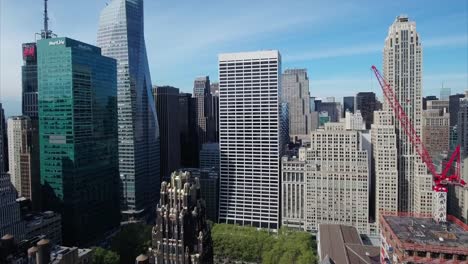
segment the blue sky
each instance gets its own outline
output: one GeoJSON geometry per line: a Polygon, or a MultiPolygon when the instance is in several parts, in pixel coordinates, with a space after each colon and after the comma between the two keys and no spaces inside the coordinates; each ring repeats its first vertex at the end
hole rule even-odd
{"type": "MultiPolygon", "coordinates": [[[[194,77],[208,74],[212,80],[217,80],[217,54],[224,52],[277,49],[282,53],[283,68],[308,68],[311,95],[320,97],[333,96],[340,98],[361,91],[372,91],[380,94],[380,88],[370,72],[370,66],[374,64],[381,69],[383,44],[389,27],[397,15],[406,14],[415,21],[423,43],[423,93],[438,95],[442,82],[455,93],[468,89],[468,0],[438,1],[434,0],[352,1],[328,1],[300,0],[290,1],[268,0],[200,0],[145,0],[145,23],[146,41],[153,84],[174,86],[188,92],[192,90],[194,77]]],[[[1,98],[8,115],[19,114],[21,98],[21,43],[34,40],[34,33],[42,29],[42,0],[0,0],[0,84],[1,98]]],[[[50,27],[56,34],[77,39],[95,45],[100,11],[109,0],[49,0],[50,27]]]]}

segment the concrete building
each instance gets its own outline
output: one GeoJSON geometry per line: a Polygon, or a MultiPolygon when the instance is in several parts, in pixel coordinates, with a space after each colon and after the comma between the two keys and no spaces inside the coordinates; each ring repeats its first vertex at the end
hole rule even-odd
{"type": "Polygon", "coordinates": [[[172,173],[170,183],[164,181],[161,185],[160,201],[157,206],[157,210],[156,223],[152,231],[152,248],[150,252],[150,257],[154,261],[150,263],[168,263],[173,262],[191,264],[208,264],[213,263],[213,248],[210,229],[206,221],[206,210],[203,200],[200,195],[200,187],[199,178],[192,177],[190,172],[177,171],[172,173]]]}
{"type": "Polygon", "coordinates": [[[280,158],[282,154],[284,133],[284,121],[280,112],[281,85],[280,81],[281,63],[281,57],[279,51],[260,51],[254,52],[219,54],[220,99],[220,207],[219,212],[220,222],[273,229],[279,228],[280,200],[280,158]]]}
{"type": "Polygon", "coordinates": [[[220,158],[220,156],[219,143],[207,143],[202,145],[202,147],[200,151],[200,162],[199,166],[201,169],[206,168],[214,168],[215,170],[219,170],[220,158]]]}
{"type": "Polygon", "coordinates": [[[0,174],[0,237],[8,234],[13,236],[21,240],[25,238],[25,223],[22,221],[21,216],[20,205],[16,201],[17,193],[10,180],[9,174],[2,172],[0,174]]]}
{"type": "Polygon", "coordinates": [[[203,76],[195,79],[194,83],[193,94],[195,105],[195,124],[197,132],[198,142],[198,150],[202,149],[201,148],[202,144],[209,142],[216,142],[216,123],[213,106],[213,101],[211,93],[211,88],[209,76],[203,76]]]}
{"type": "Polygon", "coordinates": [[[40,200],[40,172],[38,156],[39,158],[39,145],[37,120],[31,120],[31,118],[27,116],[15,116],[8,119],[9,155],[10,172],[11,179],[19,195],[24,197],[32,201],[33,209],[39,210],[41,201],[40,200]]]}
{"type": "Polygon", "coordinates": [[[121,209],[124,220],[139,219],[154,213],[153,209],[159,198],[157,191],[160,187],[160,140],[158,120],[151,89],[152,85],[149,69],[144,32],[144,9],[143,0],[111,0],[103,9],[100,16],[97,44],[102,50],[102,55],[114,58],[117,62],[117,87],[118,141],[118,157],[121,186],[121,209]]]}
{"type": "Polygon", "coordinates": [[[424,111],[425,110],[427,109],[427,102],[430,101],[434,100],[438,100],[440,99],[435,96],[432,95],[430,96],[423,97],[423,101],[422,105],[424,111]]]}
{"type": "Polygon", "coordinates": [[[356,228],[351,226],[332,224],[320,224],[317,236],[318,259],[320,264],[330,264],[334,263],[339,264],[380,264],[380,248],[370,245],[365,245],[362,240],[356,228]]]}
{"type": "Polygon", "coordinates": [[[431,100],[426,102],[427,106],[427,110],[439,110],[447,112],[449,111],[449,101],[447,100],[431,100]]]}
{"type": "Polygon", "coordinates": [[[179,89],[168,86],[155,86],[153,89],[153,95],[159,124],[160,142],[160,174],[162,179],[168,178],[172,172],[180,167],[180,163],[181,156],[180,152],[181,148],[180,143],[180,136],[179,125],[177,121],[179,116],[178,110],[179,96],[179,89]]]}
{"type": "Polygon", "coordinates": [[[383,212],[398,212],[398,183],[397,148],[396,135],[393,117],[391,113],[387,111],[376,111],[374,114],[374,124],[372,124],[371,135],[373,149],[372,160],[372,175],[374,175],[375,181],[375,219],[379,219],[380,213],[383,212]]]}
{"type": "Polygon", "coordinates": [[[348,130],[366,130],[366,124],[361,114],[360,110],[357,110],[356,113],[351,113],[353,112],[347,111],[345,113],[345,129],[348,130]]]}
{"type": "Polygon", "coordinates": [[[328,113],[329,119],[330,117],[330,122],[339,122],[340,118],[341,118],[342,114],[341,104],[336,102],[322,102],[318,101],[320,102],[316,102],[317,111],[320,113],[324,113],[324,112],[328,113]]]}
{"type": "Polygon", "coordinates": [[[450,114],[442,110],[435,109],[431,110],[423,110],[422,129],[422,139],[424,144],[430,155],[434,158],[441,153],[448,152],[450,149],[449,141],[450,137],[450,114]]]}
{"type": "Polygon", "coordinates": [[[382,241],[381,246],[381,255],[382,263],[393,263],[397,264],[404,263],[467,263],[468,259],[468,226],[464,224],[453,216],[448,215],[446,224],[435,223],[431,217],[408,214],[392,214],[390,215],[381,215],[379,219],[381,228],[380,227],[382,241]]]}
{"type": "Polygon", "coordinates": [[[291,141],[296,137],[302,138],[309,134],[311,130],[311,119],[310,102],[309,81],[306,69],[286,69],[282,75],[281,81],[282,91],[282,102],[288,103],[289,119],[289,134],[291,141]]]}
{"type": "Polygon", "coordinates": [[[353,130],[346,130],[345,121],[338,123],[326,123],[324,127],[311,133],[311,144],[309,148],[299,148],[299,158],[282,158],[282,202],[283,208],[282,221],[284,225],[299,228],[303,225],[304,230],[317,232],[319,225],[333,223],[355,226],[362,234],[370,234],[376,232],[369,223],[370,161],[371,149],[368,134],[353,130]]]}
{"type": "MultiPolygon", "coordinates": [[[[406,16],[402,15],[397,17],[394,22],[389,28],[385,41],[383,61],[383,76],[391,86],[395,93],[396,98],[400,103],[413,125],[417,134],[422,137],[422,48],[421,39],[416,30],[416,22],[412,21],[406,16]]],[[[402,128],[399,122],[395,122],[396,127],[398,155],[399,184],[398,188],[399,202],[398,210],[404,212],[413,212],[417,203],[416,195],[417,182],[421,183],[420,186],[424,186],[423,183],[429,175],[426,173],[419,175],[420,169],[422,162],[402,128]],[[422,177],[425,179],[419,179],[416,177],[422,177]]],[[[387,101],[384,102],[384,110],[391,111],[387,101]]]]}
{"type": "Polygon", "coordinates": [[[43,236],[47,237],[50,241],[52,245],[62,245],[62,235],[61,216],[58,214],[51,211],[45,211],[47,212],[29,214],[24,217],[25,227],[25,239],[31,239],[35,237],[43,236]]]}
{"type": "Polygon", "coordinates": [[[375,111],[379,110],[379,103],[375,94],[376,93],[370,92],[361,92],[356,95],[356,99],[355,110],[360,110],[364,120],[365,120],[367,130],[368,128],[369,130],[371,126],[374,122],[373,117],[374,110],[375,111]]]}

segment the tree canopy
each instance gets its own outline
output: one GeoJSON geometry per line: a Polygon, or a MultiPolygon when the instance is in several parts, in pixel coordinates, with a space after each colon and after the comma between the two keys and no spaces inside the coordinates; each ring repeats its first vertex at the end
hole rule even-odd
{"type": "Polygon", "coordinates": [[[270,233],[265,230],[251,227],[243,227],[235,225],[219,224],[215,224],[212,230],[212,234],[214,249],[214,254],[216,258],[221,259],[272,264],[305,264],[316,263],[316,244],[312,235],[306,232],[297,231],[285,228],[281,228],[278,233],[270,233]]]}
{"type": "Polygon", "coordinates": [[[112,239],[111,246],[111,250],[118,253],[120,256],[120,263],[126,264],[129,263],[134,263],[137,256],[141,254],[146,254],[148,248],[151,244],[151,233],[152,227],[148,225],[140,224],[130,224],[123,227],[119,233],[112,239]]]}
{"type": "Polygon", "coordinates": [[[94,249],[93,254],[93,262],[91,263],[98,264],[119,264],[120,260],[120,259],[119,255],[114,252],[107,250],[98,247],[94,249]]]}

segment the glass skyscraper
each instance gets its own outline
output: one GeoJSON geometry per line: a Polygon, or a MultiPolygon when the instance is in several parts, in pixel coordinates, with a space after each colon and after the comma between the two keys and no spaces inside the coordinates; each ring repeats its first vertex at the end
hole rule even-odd
{"type": "Polygon", "coordinates": [[[23,60],[24,64],[22,67],[22,111],[23,115],[29,116],[33,120],[37,119],[38,115],[38,95],[37,72],[37,60],[36,43],[26,43],[22,45],[23,55],[23,60]]]}
{"type": "Polygon", "coordinates": [[[69,38],[39,39],[38,44],[39,122],[40,126],[40,163],[42,191],[44,209],[62,213],[63,240],[65,245],[84,245],[97,241],[115,228],[119,227],[120,221],[119,198],[117,118],[117,79],[116,60],[102,56],[99,48],[69,38]]]}
{"type": "Polygon", "coordinates": [[[153,100],[151,82],[145,44],[144,33],[143,0],[113,0],[102,10],[97,42],[102,49],[103,55],[117,59],[118,122],[119,150],[119,166],[122,191],[122,203],[121,210],[125,219],[140,218],[148,213],[146,209],[155,207],[159,198],[160,183],[159,130],[155,105],[153,100]]]}

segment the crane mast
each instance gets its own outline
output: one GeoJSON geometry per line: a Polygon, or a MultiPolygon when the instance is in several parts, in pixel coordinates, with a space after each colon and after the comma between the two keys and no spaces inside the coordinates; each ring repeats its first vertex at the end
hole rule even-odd
{"type": "Polygon", "coordinates": [[[433,214],[434,219],[439,222],[446,222],[446,209],[448,186],[449,185],[465,186],[466,182],[460,178],[460,147],[458,144],[447,163],[445,163],[441,172],[437,172],[436,166],[433,163],[430,155],[416,131],[412,122],[404,110],[391,87],[383,77],[375,66],[371,67],[382,89],[385,98],[399,123],[401,128],[408,138],[417,153],[432,175],[433,179],[433,214]],[[451,170],[454,161],[456,164],[453,174],[449,174],[454,170],[451,170]]]}

